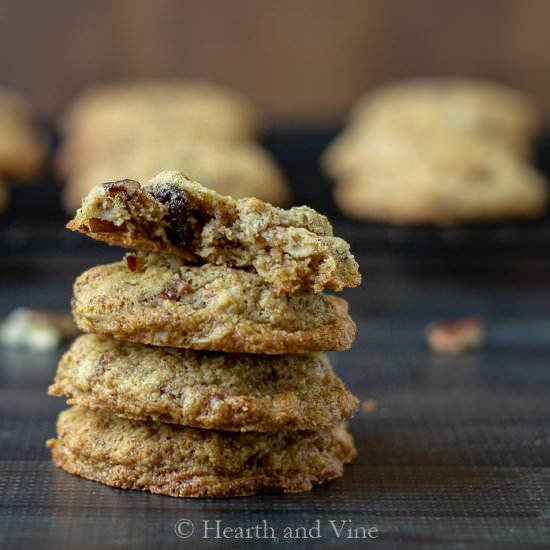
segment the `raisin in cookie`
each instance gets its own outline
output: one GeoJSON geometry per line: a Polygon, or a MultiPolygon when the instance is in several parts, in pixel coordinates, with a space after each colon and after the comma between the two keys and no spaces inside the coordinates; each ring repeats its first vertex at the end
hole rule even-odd
{"type": "Polygon", "coordinates": [[[184,265],[181,259],[171,256],[129,254],[124,261],[92,268],[76,279],[72,304],[74,318],[79,328],[85,332],[99,333],[122,340],[155,345],[215,351],[275,354],[343,350],[350,348],[355,336],[355,325],[349,315],[346,301],[340,298],[316,293],[306,289],[289,296],[273,293],[267,283],[257,274],[243,270],[207,264],[199,267],[184,265]]]}
{"type": "Polygon", "coordinates": [[[352,461],[356,454],[351,436],[343,424],[318,432],[239,433],[197,429],[159,423],[130,420],[75,406],[61,413],[57,425],[58,438],[47,441],[55,464],[70,473],[108,485],[124,489],[144,490],[175,497],[221,497],[244,496],[268,492],[298,493],[311,490],[313,486],[341,476],[344,464],[352,461]]]}
{"type": "Polygon", "coordinates": [[[305,206],[283,210],[254,198],[236,200],[230,197],[220,195],[176,172],[167,171],[160,174],[143,187],[138,182],[125,180],[96,186],[84,200],[82,206],[67,227],[108,243],[181,256],[189,260],[252,270],[271,285],[274,291],[282,293],[293,293],[310,286],[316,293],[326,289],[338,290],[359,285],[361,281],[358,266],[346,241],[333,236],[332,227],[326,217],[305,206]]]}
{"type": "Polygon", "coordinates": [[[254,355],[205,352],[148,346],[118,341],[103,336],[91,334],[78,337],[59,364],[54,384],[49,389],[49,394],[69,397],[68,403],[104,410],[123,417],[172,423],[200,428],[245,431],[319,430],[349,418],[357,411],[357,401],[334,373],[326,355],[319,353],[295,355],[254,355]]]}

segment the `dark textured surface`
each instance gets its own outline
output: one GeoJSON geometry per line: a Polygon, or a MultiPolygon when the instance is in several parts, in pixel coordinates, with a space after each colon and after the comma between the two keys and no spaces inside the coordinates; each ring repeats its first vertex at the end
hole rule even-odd
{"type": "MultiPolygon", "coordinates": [[[[54,373],[57,355],[6,351],[0,352],[0,499],[0,539],[7,548],[115,547],[125,548],[225,546],[222,540],[200,538],[204,520],[222,520],[225,526],[251,527],[265,519],[280,535],[284,526],[312,526],[320,519],[322,539],[308,539],[310,547],[379,546],[386,548],[547,548],[550,542],[550,329],[548,288],[550,261],[539,258],[491,257],[474,261],[473,257],[366,252],[359,254],[366,280],[361,289],[347,293],[360,329],[354,350],[333,356],[335,367],[361,400],[375,399],[378,407],[371,414],[362,409],[351,425],[359,448],[359,459],[346,470],[345,477],[306,495],[260,497],[219,501],[190,501],[112,489],[59,472],[51,464],[43,441],[54,434],[55,415],[63,406],[62,400],[46,397],[46,387],[54,373]],[[488,325],[488,344],[482,352],[456,357],[436,356],[425,349],[421,333],[426,321],[470,313],[484,314],[488,325]],[[338,540],[330,528],[329,520],[352,520],[353,525],[379,528],[378,540],[338,540]],[[179,540],[172,530],[175,522],[183,517],[194,521],[197,532],[187,541],[179,540]]],[[[0,259],[2,277],[1,314],[19,303],[61,308],[68,303],[71,279],[86,266],[106,259],[104,247],[93,248],[102,258],[87,252],[24,255],[10,254],[0,259]]],[[[249,547],[271,546],[275,542],[255,538],[244,543],[249,547]]],[[[291,546],[301,541],[279,539],[280,546],[291,546]]]]}
{"type": "MultiPolygon", "coordinates": [[[[43,441],[54,435],[55,416],[64,406],[62,400],[45,396],[59,354],[0,351],[0,548],[196,548],[229,547],[234,540],[201,539],[205,520],[231,527],[252,527],[266,520],[280,538],[277,542],[255,538],[243,542],[243,547],[379,548],[511,549],[550,548],[550,259],[546,251],[550,233],[547,222],[480,227],[412,230],[352,224],[337,217],[337,232],[351,240],[365,276],[362,288],[346,292],[360,329],[353,350],[332,356],[337,371],[361,399],[375,399],[377,406],[373,413],[362,409],[351,424],[360,456],[341,479],[304,495],[259,497],[218,501],[177,499],[112,489],[67,474],[52,467],[43,441]],[[424,347],[423,326],[434,319],[472,314],[483,315],[488,327],[488,343],[482,351],[457,357],[435,356],[424,347]],[[337,539],[328,521],[351,520],[353,527],[378,527],[377,540],[337,539]],[[321,539],[284,540],[284,526],[313,528],[319,519],[321,539]],[[188,540],[178,539],[173,528],[178,519],[192,519],[196,530],[188,540]]],[[[45,197],[33,206],[25,200],[35,192],[31,189],[18,192],[15,200],[23,216],[9,215],[0,226],[0,317],[18,305],[67,309],[73,277],[91,265],[120,258],[122,252],[62,231],[61,216],[54,197],[45,197]]],[[[334,211],[327,198],[328,184],[315,175],[313,157],[319,152],[316,144],[301,149],[297,141],[284,166],[298,186],[297,198],[334,211]],[[311,158],[307,168],[303,156],[311,158]]],[[[275,137],[272,141],[273,150],[284,147],[275,137]]]]}

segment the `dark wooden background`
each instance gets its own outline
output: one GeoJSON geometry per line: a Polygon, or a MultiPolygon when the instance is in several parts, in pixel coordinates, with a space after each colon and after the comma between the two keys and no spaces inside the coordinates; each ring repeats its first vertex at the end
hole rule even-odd
{"type": "Polygon", "coordinates": [[[458,74],[498,79],[531,92],[547,113],[550,109],[550,49],[549,44],[550,2],[546,0],[160,0],[16,0],[0,0],[0,82],[26,92],[45,116],[55,115],[76,91],[91,83],[123,78],[179,76],[198,76],[212,79],[246,92],[264,108],[269,119],[278,124],[332,124],[340,119],[350,104],[363,90],[387,80],[416,75],[458,74]]]}

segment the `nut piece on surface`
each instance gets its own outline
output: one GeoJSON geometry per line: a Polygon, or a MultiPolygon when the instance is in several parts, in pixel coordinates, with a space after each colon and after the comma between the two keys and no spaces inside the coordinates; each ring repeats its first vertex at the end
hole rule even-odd
{"type": "Polygon", "coordinates": [[[436,322],[428,325],[425,330],[425,334],[428,345],[434,351],[440,353],[457,354],[481,348],[485,340],[485,329],[482,319],[478,317],[470,317],[457,320],[436,322]]]}
{"type": "Polygon", "coordinates": [[[365,412],[369,414],[373,413],[377,410],[378,406],[378,402],[376,400],[372,399],[368,399],[363,402],[362,407],[365,412]]]}
{"type": "Polygon", "coordinates": [[[0,325],[0,345],[9,348],[24,348],[34,351],[45,351],[57,349],[65,341],[76,335],[77,329],[68,313],[43,311],[20,307],[13,310],[0,325]]]}

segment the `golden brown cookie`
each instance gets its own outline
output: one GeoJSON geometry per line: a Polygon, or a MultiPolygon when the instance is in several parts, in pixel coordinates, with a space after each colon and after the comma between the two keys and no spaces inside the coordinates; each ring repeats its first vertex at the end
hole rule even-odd
{"type": "Polygon", "coordinates": [[[38,134],[28,105],[20,96],[3,88],[0,92],[0,175],[13,179],[20,180],[30,179],[38,175],[43,166],[46,150],[45,144],[38,134]]]}
{"type": "Polygon", "coordinates": [[[143,490],[176,497],[221,497],[244,496],[267,492],[297,493],[311,490],[313,486],[341,476],[344,464],[350,462],[356,455],[351,436],[343,424],[321,432],[238,433],[196,429],[158,423],[129,420],[81,407],[75,407],[60,413],[57,425],[58,437],[47,442],[56,465],[70,473],[108,485],[124,489],[143,490]]]}
{"type": "Polygon", "coordinates": [[[349,244],[333,235],[332,227],[326,217],[305,206],[284,210],[253,198],[236,200],[231,197],[221,195],[175,172],[163,172],[142,188],[138,182],[126,180],[96,186],[85,199],[82,206],[66,227],[108,243],[167,254],[178,255],[190,260],[253,270],[269,283],[276,292],[293,293],[305,287],[311,287],[317,292],[327,289],[338,290],[359,285],[361,281],[358,265],[350,251],[349,244]]]}
{"type": "Polygon", "coordinates": [[[346,300],[304,289],[290,296],[275,294],[263,279],[256,274],[244,270],[206,264],[200,267],[189,267],[176,257],[130,254],[121,262],[93,267],[75,281],[72,305],[75,320],[81,331],[103,334],[117,339],[154,345],[227,352],[275,354],[343,350],[350,348],[355,336],[355,325],[349,315],[346,300]]]}
{"type": "Polygon", "coordinates": [[[541,127],[540,115],[528,96],[505,86],[495,83],[463,79],[443,78],[439,79],[411,80],[388,85],[365,95],[352,110],[346,130],[327,150],[323,159],[326,170],[334,177],[349,174],[353,167],[349,162],[355,150],[364,150],[363,137],[368,129],[377,128],[392,132],[415,130],[430,133],[435,129],[434,139],[438,137],[438,129],[447,128],[493,142],[501,146],[514,156],[527,159],[532,152],[534,140],[541,127]]]}
{"type": "Polygon", "coordinates": [[[202,182],[221,194],[230,195],[236,198],[255,197],[274,204],[283,205],[289,200],[289,190],[282,174],[271,155],[255,144],[231,145],[207,143],[201,141],[185,142],[170,142],[156,148],[147,143],[143,143],[122,154],[85,167],[70,176],[63,194],[63,199],[67,210],[73,213],[81,205],[81,201],[96,184],[103,182],[111,182],[122,178],[146,182],[167,167],[184,172],[191,178],[202,182]]]}
{"type": "Polygon", "coordinates": [[[140,140],[150,144],[183,141],[208,140],[227,143],[251,140],[257,132],[258,122],[256,113],[249,101],[238,93],[213,84],[199,81],[174,80],[170,81],[147,81],[115,84],[89,90],[77,98],[65,117],[64,124],[65,143],[60,154],[60,167],[65,174],[110,157],[122,154],[140,140]]]}
{"type": "Polygon", "coordinates": [[[353,172],[340,180],[335,187],[335,199],[343,211],[355,218],[406,224],[425,223],[446,223],[535,217],[543,213],[548,202],[548,186],[543,177],[533,168],[493,142],[452,130],[425,132],[422,126],[399,131],[372,129],[365,134],[359,162],[353,172]]]}
{"type": "Polygon", "coordinates": [[[319,430],[351,417],[357,410],[357,400],[334,373],[326,356],[320,353],[276,356],[215,353],[147,346],[118,341],[103,336],[91,334],[79,337],[63,357],[59,365],[54,383],[49,389],[49,394],[68,397],[68,403],[104,410],[120,416],[142,420],[151,420],[201,428],[240,431],[319,430]]]}

